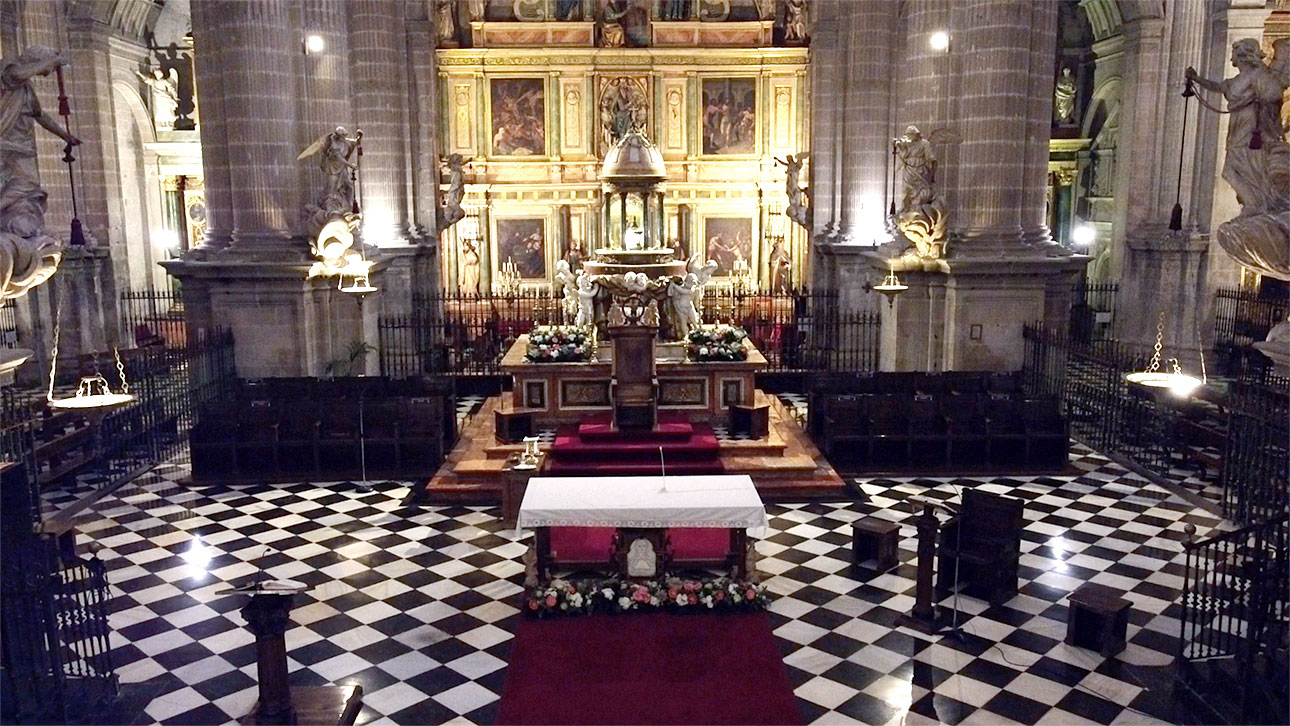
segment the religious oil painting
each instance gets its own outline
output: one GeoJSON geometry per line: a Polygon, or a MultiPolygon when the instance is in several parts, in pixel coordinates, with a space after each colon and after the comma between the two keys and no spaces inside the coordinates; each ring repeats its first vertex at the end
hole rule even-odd
{"type": "Polygon", "coordinates": [[[755,78],[733,78],[729,79],[704,79],[702,87],[702,111],[703,153],[712,155],[729,154],[750,154],[755,152],[756,108],[755,78]]]}
{"type": "Polygon", "coordinates": [[[544,80],[538,78],[505,78],[491,80],[491,113],[492,153],[496,155],[542,155],[546,153],[544,80]]]}
{"type": "Polygon", "coordinates": [[[709,217],[704,220],[707,259],[717,263],[716,276],[729,276],[735,268],[737,260],[741,260],[751,267],[753,263],[753,217],[709,217]]]}
{"type": "Polygon", "coordinates": [[[496,223],[497,257],[498,268],[512,261],[521,279],[546,279],[546,254],[545,219],[540,217],[512,218],[498,219],[496,223]]]}

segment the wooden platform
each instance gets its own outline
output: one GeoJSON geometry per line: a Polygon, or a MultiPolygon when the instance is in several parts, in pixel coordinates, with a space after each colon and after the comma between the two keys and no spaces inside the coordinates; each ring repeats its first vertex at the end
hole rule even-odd
{"type": "MultiPolygon", "coordinates": [[[[757,395],[770,404],[770,435],[762,440],[721,440],[719,457],[725,474],[750,474],[765,501],[793,501],[846,498],[843,481],[778,399],[758,391],[757,395]]],[[[503,468],[508,457],[523,450],[523,443],[507,444],[497,441],[494,429],[494,412],[501,403],[501,396],[489,397],[481,409],[462,430],[458,443],[426,487],[428,502],[436,504],[500,505],[502,495],[503,468]]],[[[549,450],[549,444],[543,443],[539,448],[549,450]]]]}

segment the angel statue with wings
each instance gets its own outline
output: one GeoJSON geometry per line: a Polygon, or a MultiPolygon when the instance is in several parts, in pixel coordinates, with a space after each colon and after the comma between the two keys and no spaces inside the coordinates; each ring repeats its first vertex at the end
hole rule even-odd
{"type": "Polygon", "coordinates": [[[936,174],[937,162],[932,143],[951,143],[958,140],[956,135],[948,129],[941,129],[924,138],[916,126],[910,125],[903,135],[893,140],[893,155],[901,162],[903,187],[902,204],[896,215],[895,226],[909,240],[918,256],[928,260],[944,257],[948,223],[946,201],[936,188],[936,174]]]}
{"type": "Polygon", "coordinates": [[[305,206],[311,220],[318,229],[328,221],[345,214],[356,212],[354,180],[358,169],[357,163],[350,160],[356,150],[361,154],[360,146],[363,132],[359,129],[354,137],[349,137],[346,128],[338,125],[335,130],[318,138],[298,155],[297,161],[317,156],[320,169],[325,177],[324,190],[317,203],[305,206]]]}

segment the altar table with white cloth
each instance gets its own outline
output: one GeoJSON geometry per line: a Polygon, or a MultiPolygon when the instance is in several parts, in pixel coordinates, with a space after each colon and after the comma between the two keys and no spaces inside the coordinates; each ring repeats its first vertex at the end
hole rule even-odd
{"type": "Polygon", "coordinates": [[[764,528],[768,523],[764,505],[749,475],[696,475],[659,477],[534,477],[529,482],[519,510],[518,528],[535,528],[537,536],[536,549],[539,573],[545,578],[552,563],[550,552],[550,528],[614,528],[618,530],[660,530],[721,528],[731,530],[730,559],[736,574],[742,571],[748,528],[764,528]]]}

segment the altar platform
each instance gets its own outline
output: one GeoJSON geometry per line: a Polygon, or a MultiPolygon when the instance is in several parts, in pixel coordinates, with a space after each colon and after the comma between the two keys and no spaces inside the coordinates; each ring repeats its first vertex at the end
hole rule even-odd
{"type": "MultiPolygon", "coordinates": [[[[715,443],[712,461],[721,474],[749,474],[764,501],[840,500],[847,496],[843,481],[777,397],[753,390],[753,400],[769,405],[769,432],[765,438],[753,439],[712,436],[711,443],[703,434],[706,422],[695,422],[686,441],[695,441],[695,431],[705,440],[695,444],[696,449],[715,443]]],[[[438,471],[426,485],[425,494],[431,504],[497,505],[502,502],[508,458],[524,450],[523,443],[504,443],[497,440],[495,425],[497,409],[514,412],[512,392],[490,398],[462,429],[459,441],[438,471]]],[[[551,451],[561,436],[557,421],[555,426],[537,426],[543,433],[539,446],[546,462],[552,462],[551,451]]],[[[663,445],[669,473],[679,474],[686,467],[672,468],[685,460],[668,454],[669,444],[650,441],[651,455],[657,460],[657,446],[663,445]]],[[[589,413],[584,416],[594,425],[596,413],[589,413]]],[[[655,469],[636,473],[656,475],[660,472],[655,469]]],[[[564,431],[569,433],[571,423],[564,423],[564,431]]]]}

